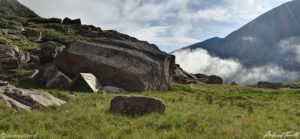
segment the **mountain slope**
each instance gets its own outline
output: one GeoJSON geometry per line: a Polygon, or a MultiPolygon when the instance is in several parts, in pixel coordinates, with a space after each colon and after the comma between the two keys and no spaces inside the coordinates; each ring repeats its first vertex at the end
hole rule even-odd
{"type": "Polygon", "coordinates": [[[216,37],[212,38],[211,38],[201,42],[197,43],[194,44],[180,49],[178,50],[185,50],[189,49],[194,50],[198,48],[202,48],[205,49],[210,46],[212,45],[216,45],[218,43],[222,40],[222,38],[216,37]]]}
{"type": "Polygon", "coordinates": [[[20,3],[16,0],[0,0],[0,14],[7,15],[15,16],[28,17],[38,17],[38,15],[28,8],[20,3]]]}
{"type": "Polygon", "coordinates": [[[238,30],[233,32],[225,38],[214,44],[204,45],[199,45],[199,47],[195,47],[194,45],[187,47],[191,49],[199,48],[203,48],[207,50],[211,53],[216,55],[222,58],[236,58],[240,60],[244,65],[248,67],[261,66],[267,64],[274,64],[282,66],[286,69],[295,70],[300,70],[299,62],[300,64],[300,59],[298,55],[300,55],[299,49],[300,39],[300,0],[296,0],[289,2],[282,5],[260,16],[238,30]]]}

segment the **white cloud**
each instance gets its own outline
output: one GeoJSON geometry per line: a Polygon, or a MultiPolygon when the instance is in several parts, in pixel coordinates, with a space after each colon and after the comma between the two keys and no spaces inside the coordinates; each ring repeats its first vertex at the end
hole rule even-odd
{"type": "Polygon", "coordinates": [[[193,73],[200,73],[210,75],[216,75],[220,76],[225,79],[225,83],[236,82],[240,84],[254,84],[260,81],[280,82],[293,81],[300,79],[300,72],[286,70],[276,65],[268,65],[257,67],[247,68],[242,65],[238,60],[232,59],[222,59],[218,57],[212,56],[204,49],[198,49],[191,52],[190,50],[186,50],[175,52],[174,54],[176,57],[176,63],[181,65],[182,68],[187,71],[193,73]]]}
{"type": "Polygon", "coordinates": [[[97,25],[104,29],[113,29],[153,43],[158,44],[160,48],[167,51],[171,51],[191,44],[197,41],[206,39],[217,36],[223,37],[261,14],[280,4],[290,0],[244,0],[214,0],[210,1],[204,0],[166,0],[162,1],[156,0],[87,0],[83,1],[75,0],[19,0],[23,3],[35,11],[40,15],[44,17],[58,17],[62,18],[66,17],[77,18],[81,18],[83,23],[97,25]],[[193,7],[194,3],[198,3],[197,7],[193,7]],[[154,29],[154,31],[149,31],[150,29],[154,29]]]}
{"type": "Polygon", "coordinates": [[[247,41],[251,43],[257,42],[256,41],[256,39],[252,36],[246,36],[241,38],[243,39],[241,40],[247,41]]]}
{"type": "Polygon", "coordinates": [[[288,58],[287,60],[291,60],[297,62],[299,65],[300,63],[300,37],[291,37],[280,41],[280,43],[279,44],[282,50],[283,51],[281,52],[286,54],[288,58]]]}

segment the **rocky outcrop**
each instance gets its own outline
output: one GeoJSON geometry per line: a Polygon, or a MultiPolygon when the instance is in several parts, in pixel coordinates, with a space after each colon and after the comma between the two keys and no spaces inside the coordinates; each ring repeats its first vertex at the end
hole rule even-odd
{"type": "Polygon", "coordinates": [[[175,65],[176,68],[175,68],[173,76],[173,81],[177,83],[186,84],[188,83],[188,80],[197,80],[197,77],[196,76],[185,71],[181,68],[180,67],[179,65],[175,65]]]}
{"type": "Polygon", "coordinates": [[[24,31],[24,27],[20,25],[9,25],[7,28],[12,30],[20,32],[24,31]]]}
{"type": "Polygon", "coordinates": [[[117,87],[110,86],[106,86],[103,88],[104,94],[120,94],[129,93],[125,90],[117,87]]]}
{"type": "Polygon", "coordinates": [[[73,20],[67,17],[67,18],[64,19],[62,23],[63,24],[67,25],[72,24],[81,25],[81,20],[79,19],[75,19],[73,20]]]}
{"type": "Polygon", "coordinates": [[[23,41],[27,41],[27,39],[24,35],[18,34],[8,34],[9,37],[13,40],[23,41]]]}
{"type": "Polygon", "coordinates": [[[200,81],[204,83],[211,84],[223,84],[223,79],[220,77],[215,75],[209,76],[202,74],[195,74],[195,75],[198,79],[200,81]]]}
{"type": "Polygon", "coordinates": [[[214,75],[208,77],[209,81],[205,83],[210,84],[223,84],[223,79],[221,77],[214,75]]]}
{"type": "Polygon", "coordinates": [[[59,32],[66,33],[70,32],[69,31],[69,30],[68,26],[59,24],[50,24],[46,26],[48,27],[46,28],[51,28],[59,32]]]}
{"type": "Polygon", "coordinates": [[[204,83],[211,84],[223,84],[223,80],[222,78],[215,75],[209,76],[202,74],[192,74],[185,71],[178,65],[175,65],[176,69],[175,67],[173,80],[174,79],[173,81],[177,83],[183,84],[187,84],[190,83],[189,80],[196,81],[200,81],[204,83]]]}
{"type": "Polygon", "coordinates": [[[4,71],[17,69],[21,67],[23,65],[21,64],[27,63],[30,59],[30,57],[28,53],[25,53],[17,47],[11,46],[2,46],[4,47],[0,47],[0,72],[4,71]]]}
{"type": "Polygon", "coordinates": [[[26,35],[24,36],[26,36],[28,40],[33,41],[41,41],[42,36],[42,32],[38,30],[34,29],[29,29],[26,31],[26,35]]]}
{"type": "Polygon", "coordinates": [[[276,83],[262,82],[258,82],[257,85],[258,88],[271,89],[279,89],[283,87],[283,84],[281,83],[276,83]]]}
{"type": "MultiPolygon", "coordinates": [[[[9,41],[10,42],[12,41],[10,40],[0,36],[0,44],[7,45],[9,41]]],[[[0,33],[0,35],[1,35],[1,34],[0,33]]]]}
{"type": "Polygon", "coordinates": [[[62,73],[58,71],[57,71],[54,77],[53,77],[49,80],[47,81],[46,86],[47,88],[56,89],[66,89],[66,88],[70,83],[71,85],[72,80],[62,73]]]}
{"type": "Polygon", "coordinates": [[[42,73],[41,82],[46,85],[45,86],[46,88],[57,89],[66,89],[66,88],[72,81],[71,79],[61,72],[59,71],[58,70],[56,66],[52,64],[45,64],[47,65],[43,65],[40,67],[41,75],[42,73]]]}
{"type": "Polygon", "coordinates": [[[65,49],[65,46],[59,43],[51,41],[50,41],[43,43],[40,47],[39,55],[40,63],[42,64],[49,63],[53,62],[53,59],[60,53],[65,49]]]}
{"type": "Polygon", "coordinates": [[[59,99],[46,92],[37,90],[29,90],[17,88],[13,86],[9,85],[5,86],[0,86],[0,102],[1,102],[15,109],[16,110],[22,110],[20,109],[27,110],[31,110],[31,108],[37,104],[41,105],[45,107],[51,106],[54,105],[61,106],[59,105],[65,104],[65,101],[59,99]]]}
{"type": "Polygon", "coordinates": [[[164,103],[160,100],[156,98],[147,97],[139,96],[117,96],[111,100],[110,106],[110,110],[111,112],[115,112],[122,113],[128,115],[142,115],[154,112],[163,113],[165,112],[166,107],[164,103]]]}
{"type": "Polygon", "coordinates": [[[128,91],[165,90],[169,88],[172,81],[173,70],[175,57],[166,53],[160,51],[155,45],[151,45],[145,42],[137,41],[107,39],[99,38],[100,39],[95,39],[89,42],[77,41],[73,42],[65,52],[55,58],[54,62],[62,71],[68,75],[75,76],[81,73],[91,73],[95,75],[104,86],[113,86],[122,88],[128,91]]]}
{"type": "Polygon", "coordinates": [[[8,30],[6,29],[0,29],[0,35],[8,35],[8,30]]]}

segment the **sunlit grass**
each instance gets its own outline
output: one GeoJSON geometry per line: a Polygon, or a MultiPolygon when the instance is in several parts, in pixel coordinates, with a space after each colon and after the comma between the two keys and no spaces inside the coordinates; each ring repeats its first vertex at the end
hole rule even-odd
{"type": "MultiPolygon", "coordinates": [[[[141,95],[145,96],[156,97],[162,100],[167,104],[166,114],[159,114],[155,113],[138,117],[132,117],[119,114],[113,114],[108,112],[110,101],[115,95],[105,95],[97,93],[89,94],[79,93],[80,96],[75,98],[67,98],[70,100],[66,104],[60,107],[41,108],[39,107],[30,112],[21,111],[15,112],[3,105],[0,105],[0,132],[22,134],[20,133],[37,134],[43,138],[59,138],[63,137],[68,138],[261,138],[269,131],[273,131],[279,133],[289,131],[300,131],[300,116],[299,118],[300,95],[299,90],[263,90],[244,87],[238,87],[215,85],[208,85],[199,83],[199,89],[191,89],[186,85],[173,84],[171,91],[159,92],[152,92],[134,93],[129,95],[141,95]],[[212,97],[212,104],[209,104],[208,96],[212,97]]],[[[49,91],[57,96],[58,89],[49,91]]]]}

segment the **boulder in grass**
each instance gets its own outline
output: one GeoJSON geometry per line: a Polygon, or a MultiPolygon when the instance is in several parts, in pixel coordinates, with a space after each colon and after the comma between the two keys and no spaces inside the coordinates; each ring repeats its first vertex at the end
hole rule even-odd
{"type": "Polygon", "coordinates": [[[270,89],[279,89],[283,87],[283,84],[281,83],[277,83],[263,82],[261,81],[257,83],[257,87],[259,88],[270,89]]]}
{"type": "Polygon", "coordinates": [[[111,100],[110,105],[110,111],[124,114],[129,115],[142,115],[155,112],[162,113],[164,113],[166,108],[166,105],[159,99],[150,97],[138,96],[117,96],[111,100]]]}
{"type": "Polygon", "coordinates": [[[223,84],[223,79],[221,77],[214,75],[210,76],[209,77],[209,81],[206,83],[211,84],[223,84]]]}

